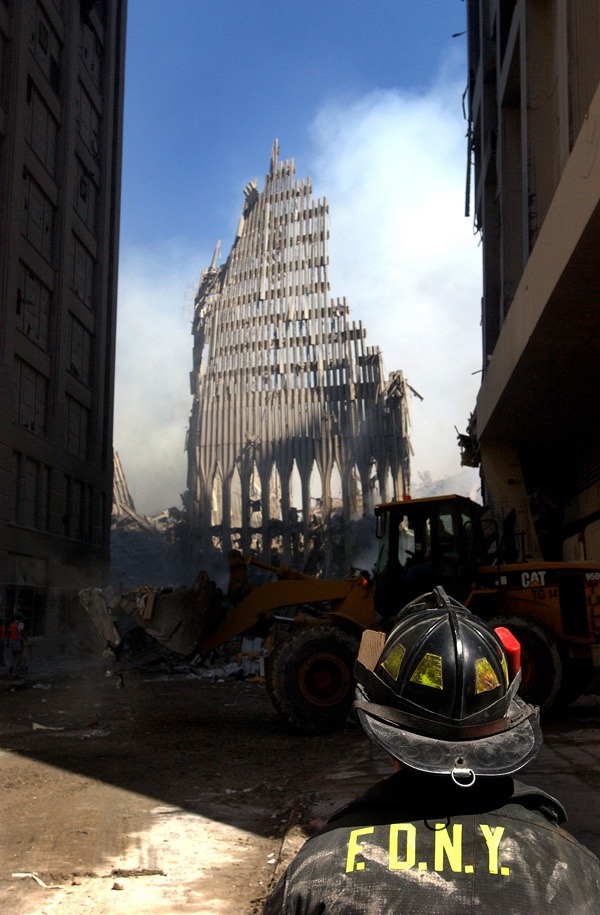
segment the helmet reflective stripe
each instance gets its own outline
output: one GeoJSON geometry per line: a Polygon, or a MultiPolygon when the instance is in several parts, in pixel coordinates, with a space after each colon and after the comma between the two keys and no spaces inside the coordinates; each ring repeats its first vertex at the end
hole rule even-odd
{"type": "Polygon", "coordinates": [[[508,689],[510,680],[506,658],[503,654],[501,661],[501,665],[505,680],[505,684],[508,689]]]}
{"type": "Polygon", "coordinates": [[[443,690],[442,661],[442,656],[430,653],[426,653],[420,661],[410,678],[410,682],[438,689],[443,690]]]}
{"type": "Polygon", "coordinates": [[[493,690],[500,686],[499,680],[489,662],[486,658],[480,658],[475,661],[475,690],[477,694],[493,690]]]}
{"type": "Polygon", "coordinates": [[[397,643],[391,647],[381,665],[394,680],[398,680],[399,673],[401,664],[405,654],[405,649],[403,645],[399,643],[397,643]]]}

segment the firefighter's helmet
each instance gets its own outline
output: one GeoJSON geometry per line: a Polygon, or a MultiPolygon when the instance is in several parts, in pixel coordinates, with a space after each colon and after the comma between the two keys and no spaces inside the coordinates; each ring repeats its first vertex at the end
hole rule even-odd
{"type": "Polygon", "coordinates": [[[363,728],[372,740],[403,764],[426,773],[451,775],[458,784],[471,785],[477,776],[496,776],[514,773],[536,756],[542,743],[538,708],[523,702],[516,693],[521,678],[519,644],[507,630],[493,630],[438,587],[407,605],[398,615],[396,624],[386,640],[382,633],[364,632],[355,671],[357,682],[355,708],[363,728]]]}

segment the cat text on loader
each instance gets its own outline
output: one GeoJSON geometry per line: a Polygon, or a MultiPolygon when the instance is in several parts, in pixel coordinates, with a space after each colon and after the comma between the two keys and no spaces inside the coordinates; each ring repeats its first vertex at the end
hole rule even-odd
{"type": "Polygon", "coordinates": [[[507,626],[521,643],[523,676],[520,692],[527,699],[547,711],[553,706],[570,702],[579,696],[593,678],[595,661],[600,667],[600,565],[586,562],[521,562],[514,542],[509,550],[502,550],[495,523],[483,520],[481,506],[464,497],[450,495],[389,503],[375,507],[381,544],[374,581],[374,605],[382,629],[403,603],[439,585],[493,626],[507,626]]]}

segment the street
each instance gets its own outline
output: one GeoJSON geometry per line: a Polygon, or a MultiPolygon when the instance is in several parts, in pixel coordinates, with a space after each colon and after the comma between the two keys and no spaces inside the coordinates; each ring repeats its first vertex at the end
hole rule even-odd
{"type": "MultiPolygon", "coordinates": [[[[59,676],[30,677],[25,688],[0,692],[2,708],[0,766],[0,912],[12,915],[47,915],[61,913],[152,915],[156,912],[249,915],[259,913],[270,885],[309,834],[321,825],[332,811],[392,771],[388,761],[354,725],[341,734],[310,738],[293,733],[274,713],[262,683],[232,679],[211,681],[184,674],[131,672],[120,690],[99,665],[59,676]]],[[[600,703],[589,696],[545,727],[546,743],[540,755],[521,778],[556,795],[567,808],[570,832],[600,854],[598,790],[600,786],[600,703]]]]}

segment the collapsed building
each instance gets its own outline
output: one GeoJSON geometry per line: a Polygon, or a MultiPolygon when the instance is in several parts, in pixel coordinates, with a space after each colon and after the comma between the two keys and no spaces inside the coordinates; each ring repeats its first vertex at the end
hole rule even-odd
{"type": "Polygon", "coordinates": [[[171,507],[155,515],[143,515],[138,512],[129,489],[125,473],[119,454],[115,451],[113,455],[113,496],[110,537],[111,549],[110,583],[115,596],[141,585],[156,587],[173,586],[187,581],[189,577],[184,548],[186,524],[183,514],[177,507],[171,507]]]}
{"type": "Polygon", "coordinates": [[[191,415],[187,437],[188,477],[184,503],[199,566],[208,568],[230,549],[252,550],[266,562],[308,566],[318,555],[321,569],[330,574],[335,565],[350,565],[360,547],[355,541],[375,502],[400,497],[409,490],[409,429],[407,383],[399,370],[385,379],[380,348],[366,345],[363,323],[350,320],[346,298],[330,298],[327,200],[313,198],[310,178],[296,180],[294,159],[279,160],[279,144],[276,140],[262,193],[254,179],[247,186],[236,236],[227,260],[219,265],[220,242],[209,267],[203,271],[195,301],[191,415]]]}

